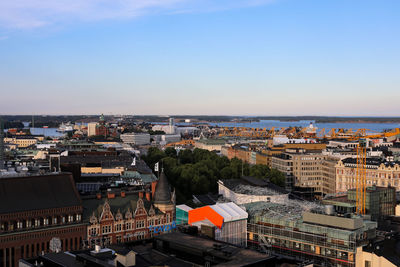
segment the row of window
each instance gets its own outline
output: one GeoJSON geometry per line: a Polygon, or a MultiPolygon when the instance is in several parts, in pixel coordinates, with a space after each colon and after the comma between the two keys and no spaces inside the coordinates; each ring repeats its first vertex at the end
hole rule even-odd
{"type": "MultiPolygon", "coordinates": [[[[114,225],[114,232],[119,232],[125,230],[133,230],[134,225],[132,222],[128,222],[124,224],[120,223],[114,225]],[[123,227],[125,224],[125,228],[123,227]]],[[[101,229],[101,234],[107,234],[112,233],[112,225],[103,225],[101,229]]],[[[141,229],[146,228],[146,220],[137,220],[136,223],[136,228],[134,229],[141,229]]],[[[154,219],[148,221],[149,225],[155,226],[156,225],[162,224],[162,220],[154,219]]],[[[100,234],[97,229],[98,228],[92,227],[94,228],[90,228],[89,233],[91,236],[95,236],[99,234],[100,234]]],[[[169,214],[167,214],[166,217],[166,223],[171,223],[170,218],[171,218],[169,214]]]]}
{"type": "Polygon", "coordinates": [[[52,217],[38,218],[25,220],[21,220],[12,222],[1,222],[0,225],[0,231],[9,231],[27,229],[25,228],[39,227],[53,225],[76,222],[80,222],[82,218],[80,213],[75,215],[70,215],[58,217],[52,217]]]}

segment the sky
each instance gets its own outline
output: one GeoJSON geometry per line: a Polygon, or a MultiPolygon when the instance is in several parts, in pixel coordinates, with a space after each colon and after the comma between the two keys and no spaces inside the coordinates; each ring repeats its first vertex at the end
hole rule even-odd
{"type": "Polygon", "coordinates": [[[0,0],[0,114],[103,114],[216,115],[311,115],[334,116],[400,116],[400,1],[394,0],[158,0],[0,0]]]}

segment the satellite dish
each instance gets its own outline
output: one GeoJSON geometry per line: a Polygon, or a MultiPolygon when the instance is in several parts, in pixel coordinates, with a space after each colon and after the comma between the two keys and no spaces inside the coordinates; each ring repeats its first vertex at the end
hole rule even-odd
{"type": "Polygon", "coordinates": [[[54,237],[50,240],[49,247],[52,252],[56,252],[57,253],[61,251],[61,242],[59,238],[55,237],[54,237]]]}

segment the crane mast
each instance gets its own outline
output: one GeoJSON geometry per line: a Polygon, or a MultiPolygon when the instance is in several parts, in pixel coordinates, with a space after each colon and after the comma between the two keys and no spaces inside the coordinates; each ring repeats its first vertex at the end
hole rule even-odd
{"type": "Polygon", "coordinates": [[[362,214],[362,215],[366,213],[366,149],[367,143],[366,139],[362,138],[360,138],[357,147],[357,158],[356,181],[356,211],[358,214],[362,214]]]}

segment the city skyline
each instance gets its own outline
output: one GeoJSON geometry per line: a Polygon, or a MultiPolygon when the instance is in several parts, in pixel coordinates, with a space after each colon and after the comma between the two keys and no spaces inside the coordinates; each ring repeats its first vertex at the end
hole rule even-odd
{"type": "Polygon", "coordinates": [[[61,1],[1,1],[0,6],[0,80],[2,96],[1,114],[130,114],[181,115],[185,114],[263,116],[306,115],[337,116],[397,116],[400,110],[397,103],[400,96],[399,86],[400,54],[398,48],[400,44],[400,19],[397,15],[400,8],[399,1],[296,1],[292,0],[240,1],[196,1],[186,0],[109,2],[92,0],[84,3],[61,1]]]}

